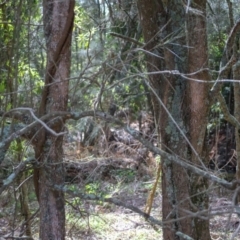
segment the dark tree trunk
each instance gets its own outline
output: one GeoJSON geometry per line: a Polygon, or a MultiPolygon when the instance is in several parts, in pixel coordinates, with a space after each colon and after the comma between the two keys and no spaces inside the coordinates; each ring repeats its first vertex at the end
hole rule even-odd
{"type": "MultiPolygon", "coordinates": [[[[146,55],[148,72],[154,72],[164,70],[177,70],[181,73],[190,73],[198,71],[200,73],[190,76],[194,79],[209,80],[208,72],[202,69],[207,66],[207,50],[206,33],[205,10],[206,1],[199,1],[200,7],[196,0],[191,6],[203,12],[199,15],[190,12],[186,13],[181,1],[176,0],[162,1],[154,1],[138,0],[139,17],[140,17],[146,48],[150,53],[146,55]],[[186,26],[187,24],[188,38],[186,34],[186,26]]],[[[161,74],[154,74],[149,77],[150,84],[155,93],[153,97],[153,102],[156,122],[158,126],[159,144],[165,150],[171,153],[176,154],[182,158],[192,162],[198,165],[202,164],[199,160],[202,156],[204,152],[204,141],[208,109],[206,100],[207,98],[207,84],[198,83],[193,81],[187,81],[181,75],[161,74]]],[[[202,194],[192,197],[196,193],[201,191],[207,187],[207,182],[197,176],[193,175],[181,167],[173,164],[162,158],[162,169],[163,219],[164,223],[163,236],[164,240],[182,239],[181,234],[185,234],[195,239],[204,240],[210,239],[209,228],[208,221],[204,221],[194,217],[190,213],[205,209],[208,207],[208,200],[206,195],[202,194]]]]}
{"type": "MultiPolygon", "coordinates": [[[[43,90],[42,99],[39,111],[39,116],[57,111],[66,111],[68,98],[68,81],[70,70],[70,52],[72,31],[74,15],[74,0],[57,1],[51,0],[43,0],[44,29],[47,49],[47,63],[45,77],[45,86],[43,90]]],[[[63,135],[56,136],[48,131],[43,126],[39,131],[37,138],[38,139],[35,145],[35,154],[41,165],[40,169],[35,172],[35,185],[40,207],[40,240],[61,239],[65,239],[65,218],[64,197],[63,193],[54,190],[50,187],[54,185],[63,186],[64,184],[63,151],[62,145],[63,141],[63,135]]],[[[61,118],[56,118],[47,123],[50,128],[57,133],[64,131],[64,123],[61,118]]]]}

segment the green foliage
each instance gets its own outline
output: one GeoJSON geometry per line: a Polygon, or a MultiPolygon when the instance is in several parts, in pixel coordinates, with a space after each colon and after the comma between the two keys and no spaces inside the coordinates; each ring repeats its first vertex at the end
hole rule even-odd
{"type": "MultiPolygon", "coordinates": [[[[31,92],[31,85],[33,86],[32,78],[38,81],[40,74],[36,70],[33,63],[34,61],[31,54],[33,50],[32,39],[36,38],[35,30],[36,32],[36,27],[39,23],[41,17],[39,7],[39,1],[28,1],[25,0],[21,1],[5,1],[0,8],[0,19],[1,17],[0,27],[4,30],[0,32],[0,45],[2,53],[0,59],[0,69],[1,67],[0,77],[1,81],[0,92],[8,94],[14,92],[11,96],[10,102],[8,97],[3,98],[1,95],[0,103],[6,100],[5,110],[8,110],[19,105],[25,104],[34,101],[29,99],[34,96],[31,94],[26,94],[26,90],[31,92]]],[[[41,93],[38,89],[37,94],[41,93]]]]}
{"type": "MultiPolygon", "coordinates": [[[[123,11],[118,13],[112,11],[117,6],[113,4],[107,11],[107,6],[97,5],[97,3],[91,4],[84,0],[80,6],[77,2],[75,9],[75,18],[73,39],[72,66],[72,75],[78,79],[70,81],[70,100],[68,104],[72,110],[77,109],[86,110],[90,108],[97,107],[104,111],[108,111],[109,105],[114,101],[119,109],[124,108],[130,108],[133,113],[146,108],[142,103],[146,101],[146,91],[142,83],[142,79],[138,77],[138,73],[144,65],[142,61],[144,55],[136,53],[132,54],[130,61],[126,60],[134,45],[113,36],[107,32],[116,32],[130,37],[135,38],[138,25],[134,13],[128,14],[123,11]],[[120,80],[126,78],[125,82],[120,80]],[[99,89],[103,89],[102,93],[99,89]]],[[[132,2],[125,5],[129,11],[132,7],[132,2]]],[[[141,38],[141,33],[136,37],[141,38]]]]}
{"type": "Polygon", "coordinates": [[[14,140],[16,141],[11,142],[10,148],[13,153],[15,156],[16,157],[19,153],[21,154],[23,150],[23,146],[24,142],[19,142],[19,140],[14,140]]]}
{"type": "Polygon", "coordinates": [[[75,9],[75,19],[74,23],[75,25],[75,29],[74,31],[76,35],[75,38],[77,40],[78,48],[83,49],[88,49],[89,47],[89,45],[97,29],[94,27],[93,22],[93,21],[89,16],[85,10],[85,9],[80,6],[76,6],[75,9]]]}
{"type": "Polygon", "coordinates": [[[2,82],[0,82],[0,93],[4,93],[5,89],[5,84],[2,82]]]}
{"type": "MultiPolygon", "coordinates": [[[[107,189],[103,189],[100,183],[101,182],[91,182],[93,183],[89,183],[85,185],[85,192],[88,194],[93,194],[99,197],[104,197],[108,196],[108,191],[107,189]]],[[[102,203],[101,201],[98,203],[102,203]]]]}
{"type": "Polygon", "coordinates": [[[210,111],[210,116],[209,121],[207,127],[208,130],[211,130],[215,128],[215,127],[220,125],[223,120],[223,116],[222,111],[220,105],[220,104],[218,101],[217,103],[212,105],[210,111]]]}
{"type": "Polygon", "coordinates": [[[137,173],[135,173],[137,172],[131,169],[117,169],[115,170],[111,170],[110,174],[116,178],[118,182],[124,182],[126,183],[133,182],[135,178],[137,173]]]}
{"type": "Polygon", "coordinates": [[[90,183],[86,185],[85,188],[86,193],[91,194],[97,194],[99,189],[99,186],[101,186],[97,183],[90,183]]]}
{"type": "Polygon", "coordinates": [[[210,62],[213,68],[213,69],[218,70],[219,65],[221,60],[225,44],[228,36],[225,32],[220,32],[218,33],[214,32],[213,32],[208,35],[209,47],[209,56],[210,62]]]}

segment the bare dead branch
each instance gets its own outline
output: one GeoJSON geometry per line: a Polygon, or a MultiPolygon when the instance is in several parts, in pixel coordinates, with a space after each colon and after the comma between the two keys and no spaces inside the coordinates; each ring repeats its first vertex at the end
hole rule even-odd
{"type": "Polygon", "coordinates": [[[236,60],[235,56],[231,56],[230,60],[222,67],[220,69],[217,79],[211,89],[211,94],[213,93],[217,93],[221,90],[221,86],[223,85],[219,84],[219,82],[222,78],[223,79],[227,78],[230,71],[231,71],[232,67],[236,62],[236,60]]]}
{"type": "Polygon", "coordinates": [[[116,33],[112,32],[110,32],[110,36],[111,34],[112,36],[120,38],[125,40],[136,44],[140,46],[144,46],[144,44],[140,42],[135,39],[116,33]]]}
{"type": "MultiPolygon", "coordinates": [[[[53,135],[57,137],[58,136],[64,135],[67,132],[63,132],[57,133],[47,126],[46,123],[45,123],[35,115],[33,109],[31,108],[21,107],[19,108],[11,109],[8,113],[19,111],[26,111],[30,113],[33,118],[34,119],[38,122],[48,131],[53,135]]],[[[13,115],[14,117],[14,114],[13,115]]]]}

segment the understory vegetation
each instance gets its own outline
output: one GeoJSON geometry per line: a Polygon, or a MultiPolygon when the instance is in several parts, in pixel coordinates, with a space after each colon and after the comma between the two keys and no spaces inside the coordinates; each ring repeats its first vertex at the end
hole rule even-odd
{"type": "Polygon", "coordinates": [[[190,1],[174,0],[124,0],[120,1],[110,0],[67,0],[63,1],[45,0],[26,0],[8,1],[0,0],[0,211],[0,240],[7,239],[67,239],[152,240],[156,239],[171,240],[209,240],[238,239],[240,235],[239,203],[240,195],[240,80],[239,38],[240,34],[239,4],[237,0],[194,0],[190,1]]]}

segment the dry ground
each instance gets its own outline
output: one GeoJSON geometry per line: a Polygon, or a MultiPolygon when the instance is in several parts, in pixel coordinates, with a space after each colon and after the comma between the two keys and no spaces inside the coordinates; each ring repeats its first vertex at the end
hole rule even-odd
{"type": "MultiPolygon", "coordinates": [[[[147,240],[162,239],[162,228],[154,228],[140,216],[136,213],[128,209],[111,204],[102,202],[81,201],[80,199],[67,196],[66,207],[67,228],[66,235],[66,239],[113,240],[127,240],[131,239],[135,240],[147,240]]],[[[115,183],[100,181],[96,183],[90,183],[85,185],[85,190],[92,193],[96,192],[102,194],[107,197],[114,197],[123,202],[137,207],[144,210],[148,194],[154,179],[144,180],[139,179],[137,175],[131,180],[132,175],[129,182],[126,175],[124,180],[119,178],[119,182],[115,183]]],[[[239,231],[233,239],[234,234],[240,228],[239,219],[236,214],[231,214],[232,199],[232,193],[225,190],[224,193],[217,188],[211,191],[210,199],[210,203],[212,214],[219,213],[216,215],[212,216],[210,221],[212,240],[221,240],[240,239],[239,231]]],[[[18,207],[13,200],[9,201],[10,190],[2,195],[0,199],[1,206],[0,221],[0,239],[12,239],[12,236],[20,236],[21,226],[23,222],[22,218],[16,210],[18,207]]],[[[162,199],[160,187],[155,197],[151,215],[157,219],[161,219],[161,205],[162,199]]],[[[32,222],[33,238],[38,240],[38,214],[32,222]]],[[[33,213],[37,208],[37,202],[34,200],[29,203],[33,213]]]]}
{"type": "MultiPolygon", "coordinates": [[[[122,142],[115,143],[102,151],[101,156],[97,161],[95,154],[100,154],[91,149],[87,148],[79,150],[75,144],[65,144],[65,157],[66,161],[70,166],[68,169],[68,186],[72,189],[81,189],[90,194],[95,194],[102,197],[111,197],[120,200],[124,203],[135,206],[144,211],[147,198],[155,180],[157,165],[155,159],[152,155],[146,155],[146,150],[130,139],[127,145],[122,142]],[[71,167],[72,163],[81,166],[80,168],[71,167]],[[111,154],[111,149],[118,151],[111,154]]],[[[66,239],[103,240],[162,240],[162,228],[157,226],[154,227],[143,218],[136,213],[129,209],[100,201],[95,201],[83,200],[66,194],[66,239]]],[[[239,217],[232,213],[232,199],[233,193],[225,191],[218,191],[218,188],[213,186],[209,192],[211,209],[209,210],[211,233],[213,240],[221,240],[240,239],[240,230],[239,217]]],[[[24,220],[20,214],[19,197],[18,192],[12,191],[18,186],[12,186],[0,196],[0,240],[11,239],[22,236],[22,232],[24,220]]],[[[159,182],[157,193],[155,195],[151,215],[156,219],[161,220],[161,210],[162,196],[159,182]]],[[[38,209],[38,204],[36,200],[31,181],[28,181],[29,195],[29,203],[32,214],[38,209]]],[[[32,221],[32,227],[33,239],[38,239],[38,220],[38,213],[32,221]]]]}

